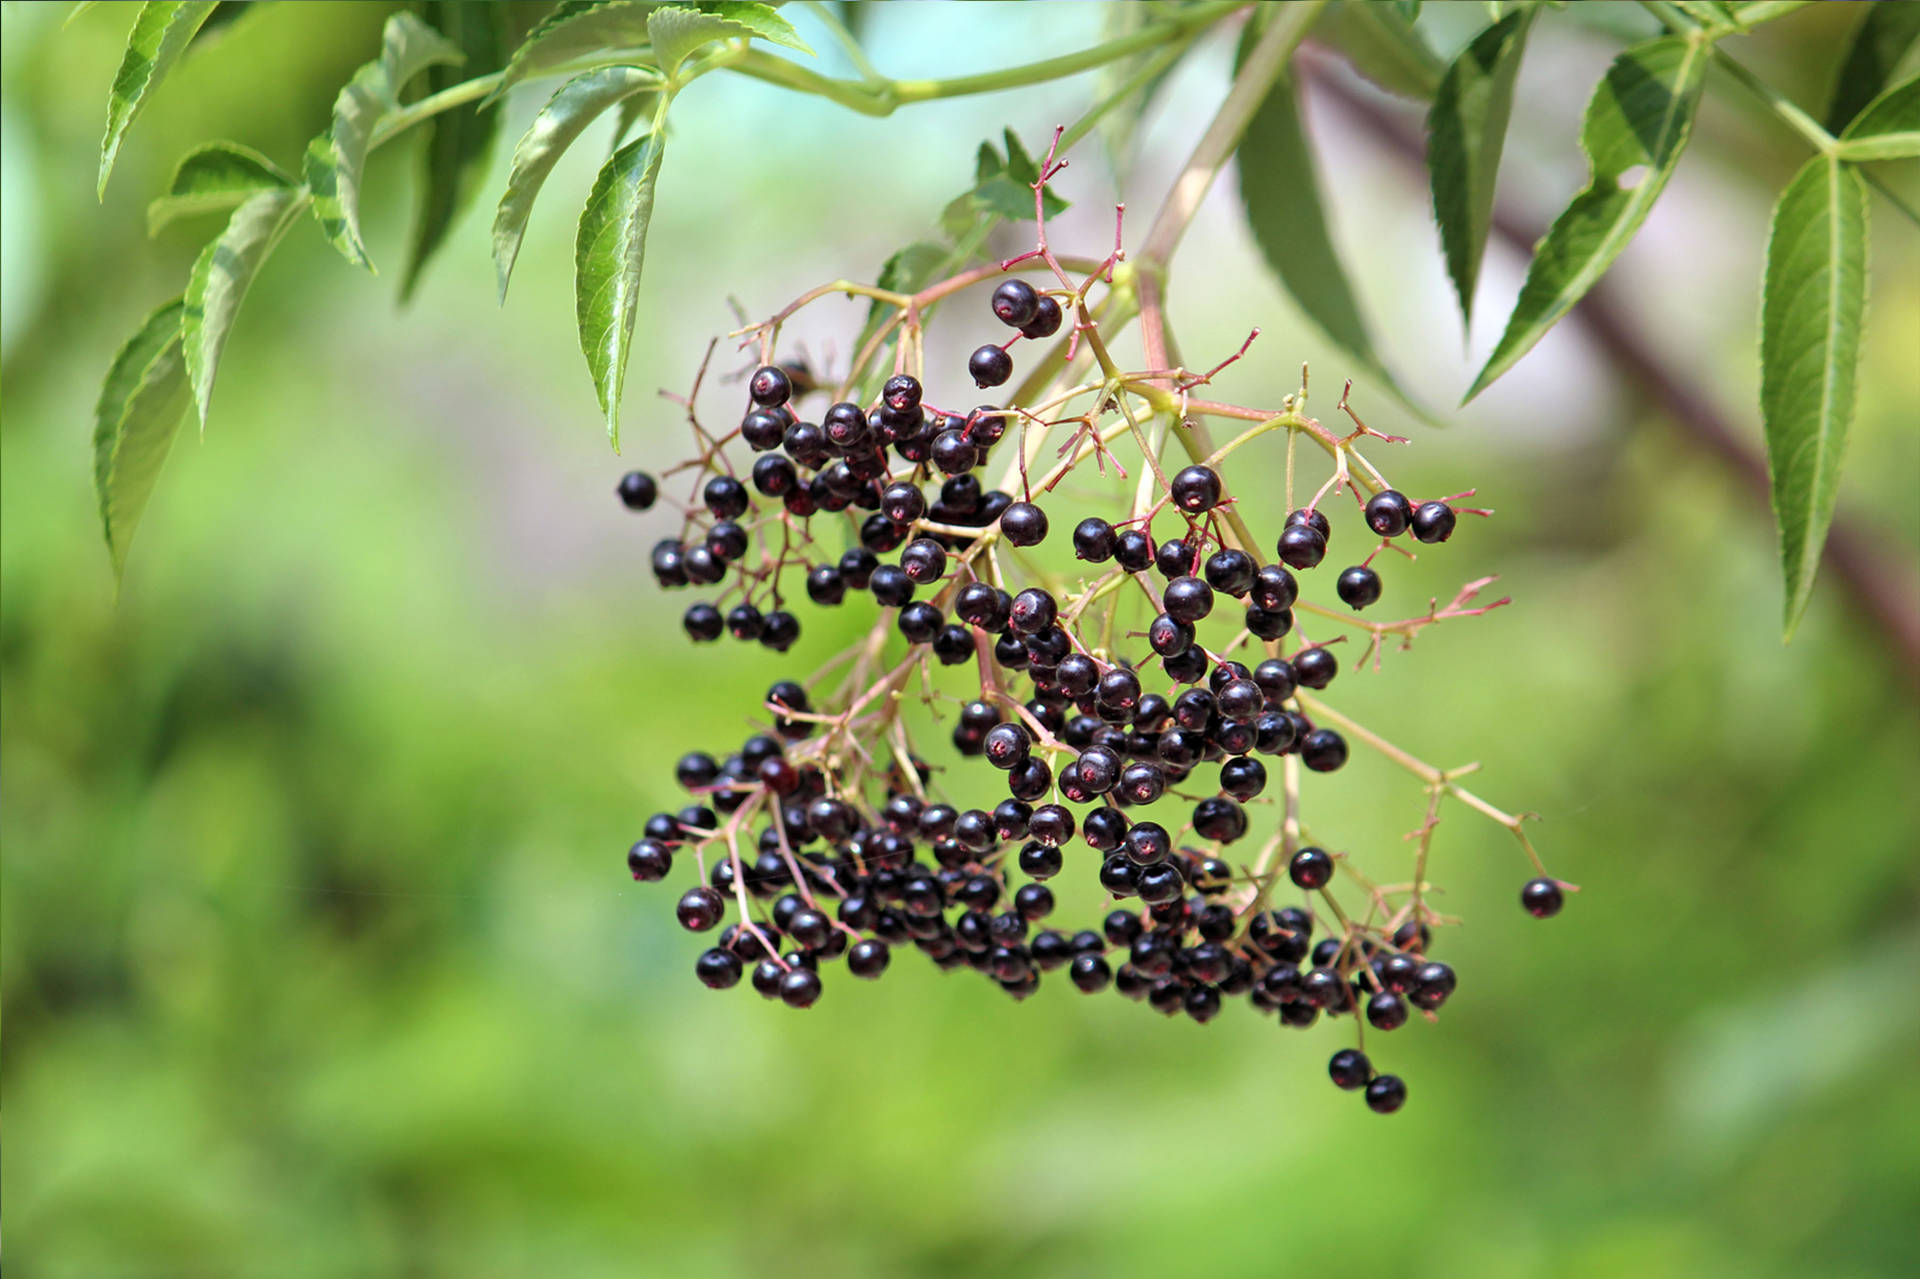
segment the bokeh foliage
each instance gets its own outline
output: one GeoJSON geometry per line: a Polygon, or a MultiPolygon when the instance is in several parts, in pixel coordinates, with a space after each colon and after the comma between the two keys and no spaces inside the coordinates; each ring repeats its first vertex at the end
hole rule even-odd
{"type": "MultiPolygon", "coordinates": [[[[920,966],[873,988],[842,981],[810,1015],[698,990],[665,894],[628,884],[618,858],[685,747],[727,742],[759,688],[833,649],[824,625],[794,655],[690,653],[644,573],[652,528],[620,512],[571,331],[569,220],[535,215],[511,308],[495,310],[483,218],[461,223],[404,315],[322,243],[288,242],[223,360],[220,415],[204,446],[183,435],[117,602],[90,498],[83,437],[98,371],[141,312],[176,289],[199,246],[194,230],[146,241],[141,206],[180,152],[209,135],[295,156],[378,35],[381,6],[290,6],[236,23],[142,119],[102,213],[92,206],[99,105],[125,32],[94,14],[63,32],[27,5],[5,9],[6,409],[0,436],[0,805],[10,1259],[33,1275],[1268,1273],[1415,1268],[1432,1275],[1894,1275],[1910,1266],[1920,1208],[1916,876],[1920,712],[1875,635],[1827,592],[1783,650],[1765,515],[1724,475],[1678,449],[1643,403],[1489,397],[1445,434],[1420,430],[1400,469],[1438,491],[1465,475],[1501,509],[1439,562],[1404,573],[1405,601],[1497,569],[1516,606],[1427,636],[1375,676],[1343,676],[1351,708],[1442,763],[1482,758],[1490,797],[1539,810],[1554,867],[1586,889],[1551,926],[1513,905],[1524,870],[1502,832],[1454,818],[1436,845],[1465,925],[1443,943],[1464,981],[1444,1026],[1403,1031],[1394,1053],[1415,1099],[1386,1121],[1324,1085],[1335,1030],[1293,1034],[1251,1017],[1165,1024],[1053,984],[1025,1006],[920,966]]],[[[628,399],[630,457],[669,457],[672,420],[633,388],[684,385],[731,292],[757,312],[925,231],[1001,122],[1041,137],[1075,91],[867,122],[733,85],[688,112],[654,234],[687,245],[724,209],[737,234],[650,262],[628,399]],[[849,218],[884,146],[906,173],[849,218]],[[794,174],[757,177],[738,162],[746,147],[778,146],[794,174]]],[[[1877,513],[1899,564],[1912,564],[1920,258],[1893,236],[1877,243],[1858,421],[1840,504],[1877,513]]],[[[1173,303],[1189,347],[1229,349],[1257,321],[1272,354],[1238,376],[1283,388],[1303,355],[1331,382],[1340,366],[1283,305],[1243,235],[1195,236],[1173,303]]],[[[998,57],[1004,40],[1071,48],[1098,18],[974,7],[870,24],[888,64],[998,57]]],[[[1805,151],[1757,124],[1706,114],[1691,152],[1743,156],[1695,175],[1692,189],[1753,230],[1805,151]]],[[[1389,360],[1451,326],[1445,277],[1407,300],[1397,264],[1435,255],[1416,217],[1404,243],[1356,268],[1389,360]]],[[[1706,383],[1752,403],[1753,270],[1676,338],[1706,383]]],[[[1362,757],[1332,800],[1353,847],[1390,860],[1421,807],[1406,779],[1362,757]]],[[[1783,79],[1819,80],[1843,31],[1766,46],[1783,79]]],[[[398,261],[412,213],[377,196],[364,211],[372,251],[398,261]]],[[[1144,139],[1178,148],[1205,111],[1173,104],[1144,139]]],[[[1351,162],[1363,203],[1409,200],[1384,172],[1351,162]]],[[[1090,147],[1067,192],[1098,219],[1100,167],[1090,147]]],[[[1653,219],[1686,252],[1723,231],[1653,219]]],[[[602,151],[554,176],[583,192],[602,151]]],[[[1650,313],[1667,303],[1653,279],[1633,294],[1650,313]]]]}

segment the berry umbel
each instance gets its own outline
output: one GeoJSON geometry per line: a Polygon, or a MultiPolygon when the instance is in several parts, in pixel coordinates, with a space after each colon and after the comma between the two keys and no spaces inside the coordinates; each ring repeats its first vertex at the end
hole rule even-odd
{"type": "MultiPolygon", "coordinates": [[[[1381,552],[1447,542],[1471,493],[1415,502],[1391,486],[1362,448],[1392,442],[1339,403],[1355,430],[1334,431],[1306,414],[1306,380],[1275,409],[1205,400],[1212,371],[1083,372],[1115,253],[1075,277],[1052,255],[1042,217],[1038,247],[994,272],[975,267],[912,296],[838,283],[735,335],[752,354],[735,428],[708,428],[684,398],[696,454],[654,477],[635,471],[619,480],[620,502],[647,511],[672,487],[681,529],[649,550],[655,582],[699,595],[681,614],[688,637],[803,655],[752,709],[753,730],[727,751],[686,753],[673,773],[683,797],[647,819],[625,856],[630,880],[648,885],[689,873],[674,914],[704,941],[693,974],[716,991],[746,984],[767,1000],[808,1009],[846,975],[870,981],[913,966],[894,957],[915,950],[942,970],[969,969],[1021,1000],[1049,979],[1202,1024],[1239,1002],[1293,1030],[1328,1021],[1381,1034],[1443,1011],[1459,980],[1432,952],[1443,918],[1431,901],[1441,800],[1455,797],[1517,836],[1537,875],[1521,892],[1527,912],[1553,916],[1570,888],[1541,868],[1519,822],[1321,700],[1348,656],[1363,671],[1431,625],[1487,612],[1472,582],[1449,603],[1397,621],[1356,617],[1382,599],[1381,552]],[[1409,850],[1348,848],[1315,805],[1343,789],[1351,742],[1414,772],[1428,798],[1409,850]],[[776,355],[782,323],[810,299],[846,291],[872,299],[880,322],[837,383],[793,376],[776,355]],[[934,303],[991,281],[990,318],[1018,335],[974,350],[963,368],[927,364],[924,328],[934,303]],[[1330,476],[1262,474],[1237,453],[1246,443],[1285,430],[1334,459],[1330,476]],[[1019,341],[1058,342],[1030,362],[1052,380],[968,409],[973,390],[1007,385],[1019,341]],[[811,617],[839,613],[823,633],[869,629],[836,657],[807,645],[811,617]],[[1067,917],[1093,891],[1103,900],[1092,920],[1067,917]],[[1319,568],[1337,542],[1349,568],[1319,568]]],[[[1332,1055],[1328,1076],[1382,1114],[1403,1106],[1407,1087],[1353,1046],[1332,1055]]]]}

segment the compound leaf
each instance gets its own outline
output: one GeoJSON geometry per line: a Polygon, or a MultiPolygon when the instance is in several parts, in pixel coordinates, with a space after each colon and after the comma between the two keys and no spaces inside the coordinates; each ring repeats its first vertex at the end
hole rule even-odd
{"type": "Polygon", "coordinates": [[[200,424],[204,432],[218,362],[245,294],[270,252],[302,213],[308,198],[304,192],[283,186],[257,191],[236,209],[222,234],[204,248],[190,274],[180,326],[180,342],[200,424]]]}
{"type": "Polygon", "coordinates": [[[1838,136],[1868,104],[1879,96],[1920,36],[1920,5],[1905,3],[1863,5],[1864,16],[1838,72],[1825,122],[1828,131],[1838,136]]]}
{"type": "Polygon", "coordinates": [[[662,133],[657,129],[620,148],[601,169],[580,220],[576,242],[576,310],[581,343],[607,423],[610,440],[617,452],[619,404],[635,320],[648,229],[662,156],[662,133]]]}
{"type": "Polygon", "coordinates": [[[180,339],[183,301],[177,298],[153,312],[116,355],[105,378],[95,407],[93,441],[95,489],[103,530],[117,579],[122,574],[129,544],[187,408],[189,392],[180,339]]]}
{"type": "Polygon", "coordinates": [[[1388,92],[1429,102],[1437,91],[1446,66],[1416,29],[1404,11],[1392,4],[1364,2],[1329,4],[1317,21],[1315,34],[1340,50],[1360,74],[1388,92]]]}
{"type": "Polygon", "coordinates": [[[216,7],[214,0],[146,0],[136,16],[121,63],[110,88],[107,119],[98,174],[97,195],[102,196],[124,135],[151,95],[178,60],[194,36],[216,7]]]}
{"type": "Polygon", "coordinates": [[[1591,166],[1590,181],[1559,216],[1537,248],[1505,332],[1465,397],[1469,401],[1516,362],[1597,282],[1643,222],[1670,177],[1688,140],[1712,45],[1698,33],[1664,37],[1629,48],[1615,59],[1588,104],[1580,139],[1591,166]],[[1624,185],[1621,178],[1639,167],[1646,171],[1636,185],[1624,185]]]}
{"type": "Polygon", "coordinates": [[[655,5],[634,0],[564,0],[532,28],[510,59],[500,83],[486,101],[495,101],[523,79],[597,54],[641,49],[649,46],[648,15],[655,5]]]}
{"type": "Polygon", "coordinates": [[[610,107],[660,83],[658,74],[647,67],[616,66],[584,73],[567,81],[537,114],[515,149],[506,187],[498,206],[493,225],[493,250],[501,296],[504,300],[534,200],[559,158],[598,116],[610,107]]]}
{"type": "Polygon", "coordinates": [[[261,153],[237,143],[220,141],[205,144],[188,153],[177,167],[167,194],[149,202],[148,227],[150,236],[178,218],[234,208],[256,192],[269,188],[293,186],[293,179],[261,153]]]}
{"type": "Polygon", "coordinates": [[[648,16],[647,27],[658,66],[671,75],[689,55],[713,41],[741,36],[761,38],[810,55],[814,52],[799,36],[790,23],[767,4],[735,0],[720,0],[694,6],[676,5],[657,8],[648,16]]]}
{"type": "Polygon", "coordinates": [[[1866,294],[1867,196],[1858,173],[1832,156],[1816,156],[1793,178],[1775,207],[1763,288],[1761,402],[1785,590],[1784,632],[1790,638],[1806,607],[1833,512],[1846,436],[1853,415],[1856,371],[1866,294]]]}
{"type": "Polygon", "coordinates": [[[1869,161],[1920,156],[1920,74],[1890,87],[1860,111],[1841,136],[1838,156],[1847,161],[1869,161]]]}
{"type": "MultiPolygon", "coordinates": [[[[427,136],[423,156],[423,184],[409,257],[399,293],[403,301],[413,293],[427,259],[435,252],[484,179],[499,115],[470,103],[435,115],[426,125],[427,136]]],[[[504,5],[460,3],[455,0],[431,0],[426,11],[434,27],[458,47],[464,57],[458,74],[443,64],[428,68],[428,91],[448,89],[461,78],[489,74],[501,69],[508,54],[507,10],[504,5]]]]}
{"type": "Polygon", "coordinates": [[[1312,151],[1304,131],[1292,77],[1285,76],[1276,83],[1250,121],[1239,145],[1236,164],[1241,195],[1253,236],[1267,262],[1299,307],[1331,340],[1391,387],[1394,383],[1376,354],[1356,298],[1330,236],[1319,192],[1312,151]]]}
{"type": "Polygon", "coordinates": [[[1514,88],[1534,10],[1527,8],[1512,11],[1480,33],[1448,68],[1429,111],[1427,158],[1434,211],[1449,272],[1458,297],[1464,325],[1470,321],[1475,288],[1490,227],[1497,175],[1512,105],[1514,88]]]}
{"type": "Polygon", "coordinates": [[[364,165],[377,127],[383,117],[399,108],[399,94],[407,83],[429,66],[462,61],[462,51],[409,12],[400,11],[387,18],[380,57],[363,65],[336,97],[331,128],[311,142],[304,157],[305,178],[312,195],[312,207],[327,237],[349,261],[372,270],[359,228],[359,188],[364,165]]]}

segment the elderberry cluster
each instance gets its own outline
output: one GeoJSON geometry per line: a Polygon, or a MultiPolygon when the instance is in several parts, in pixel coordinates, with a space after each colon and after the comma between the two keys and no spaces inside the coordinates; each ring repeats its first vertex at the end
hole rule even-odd
{"type": "MultiPolygon", "coordinates": [[[[1349,741],[1304,699],[1334,682],[1341,665],[1329,646],[1299,638],[1300,577],[1323,564],[1336,533],[1319,497],[1281,517],[1268,559],[1247,534],[1269,511],[1229,492],[1213,457],[1162,476],[1150,458],[1157,500],[1122,519],[1055,509],[1071,527],[1069,562],[1042,500],[1085,449],[1076,433],[1051,479],[1035,482],[1025,432],[1052,426],[1020,406],[936,407],[910,372],[887,377],[870,404],[846,399],[803,414],[812,381],[801,367],[768,362],[751,373],[738,427],[704,441],[681,533],[654,546],[651,569],[663,588],[717,587],[682,616],[695,642],[731,636],[785,652],[802,628],[788,606],[794,581],[817,608],[869,598],[880,620],[837,691],[817,705],[808,684],[782,679],[765,696],[766,727],[726,754],[687,753],[676,768],[689,805],[653,815],[627,857],[633,878],[654,883],[691,854],[703,880],[678,899],[679,923],[716,941],[695,963],[700,981],[721,990],[746,979],[765,997],[803,1008],[819,1000],[830,965],[872,980],[909,944],[942,968],[972,968],[1022,1000],[1055,970],[1088,994],[1113,989],[1162,1013],[1208,1022],[1236,997],[1296,1029],[1345,1015],[1384,1033],[1440,1009],[1456,989],[1454,970],[1429,956],[1432,916],[1419,900],[1383,917],[1390,894],[1367,883],[1374,910],[1352,919],[1326,895],[1345,859],[1275,827],[1275,772],[1335,773],[1348,761],[1349,741]],[[934,715],[951,713],[950,742],[962,765],[936,769],[909,740],[901,709],[940,667],[971,668],[959,695],[923,694],[934,715]],[[1105,906],[1078,930],[1056,920],[1056,877],[1096,881],[1105,906]],[[971,760],[998,783],[979,807],[949,802],[971,760]],[[1013,454],[998,487],[979,478],[1005,439],[1013,454]],[[756,456],[743,480],[726,450],[736,439],[756,456]],[[1067,571],[1036,567],[1049,552],[1067,571]],[[1300,904],[1279,902],[1289,882],[1300,904]]],[[[1416,502],[1380,483],[1360,503],[1367,553],[1337,575],[1333,592],[1355,612],[1382,598],[1374,557],[1400,537],[1437,545],[1454,534],[1458,511],[1444,499],[1416,502]]],[[[977,389],[1009,382],[1014,341],[1052,339],[1075,300],[1008,278],[993,291],[991,313],[1017,336],[973,351],[967,370],[977,389]]],[[[1330,1077],[1384,1114],[1403,1105],[1407,1088],[1354,1047],[1332,1057],[1330,1077]]],[[[621,501],[643,511],[660,501],[660,483],[637,470],[619,482],[621,501]]],[[[1542,877],[1523,891],[1525,908],[1542,917],[1560,909],[1560,884],[1542,877]]]]}

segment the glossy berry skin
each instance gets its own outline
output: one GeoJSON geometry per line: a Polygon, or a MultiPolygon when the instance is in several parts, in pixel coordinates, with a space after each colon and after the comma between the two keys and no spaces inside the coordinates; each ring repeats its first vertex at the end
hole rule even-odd
{"type": "Polygon", "coordinates": [[[1440,1008],[1456,989],[1457,979],[1453,969],[1447,964],[1435,961],[1421,965],[1415,975],[1415,983],[1410,995],[1411,1002],[1419,1008],[1430,1011],[1440,1008]]]}
{"type": "Polygon", "coordinates": [[[788,969],[779,979],[778,994],[782,1002],[793,1008],[800,1009],[812,1006],[820,997],[822,985],[819,975],[811,969],[797,965],[788,969]]]}
{"type": "Polygon", "coordinates": [[[1383,1032],[1395,1030],[1404,1025],[1409,1017],[1408,1001],[1392,991],[1383,991],[1373,995],[1367,1002],[1366,1015],[1369,1025],[1383,1032]]]}
{"type": "Polygon", "coordinates": [[[759,458],[754,465],[751,475],[755,489],[763,495],[774,497],[782,497],[794,491],[799,485],[798,475],[791,461],[786,457],[775,454],[759,458]]]}
{"type": "Polygon", "coordinates": [[[1215,590],[1240,598],[1247,596],[1253,586],[1258,566],[1250,555],[1236,549],[1224,549],[1209,555],[1204,565],[1204,578],[1215,590]]]}
{"type": "Polygon", "coordinates": [[[676,908],[677,917],[682,926],[690,931],[699,932],[708,931],[718,924],[724,912],[724,903],[719,893],[711,887],[699,886],[688,890],[680,899],[676,908]]]}
{"type": "Polygon", "coordinates": [[[1149,645],[1156,654],[1162,657],[1174,657],[1189,650],[1196,637],[1193,625],[1162,613],[1150,623],[1148,631],[1149,645]]]}
{"type": "Polygon", "coordinates": [[[1074,957],[1069,968],[1069,978],[1078,990],[1084,993],[1098,993],[1106,989],[1112,980],[1111,970],[1104,957],[1096,953],[1082,953],[1074,957]]]}
{"type": "Polygon", "coordinates": [[[1391,1114],[1403,1107],[1406,1101],[1407,1091],[1404,1081],[1394,1075],[1379,1075],[1368,1084],[1365,1091],[1366,1103],[1370,1109],[1379,1114],[1391,1114]]]}
{"type": "Polygon", "coordinates": [[[657,882],[670,873],[672,865],[672,854],[668,847],[658,839],[646,838],[635,843],[628,852],[627,863],[632,878],[639,882],[657,882]]]}
{"type": "Polygon", "coordinates": [[[697,978],[710,989],[727,989],[737,984],[743,973],[743,963],[734,953],[718,948],[712,948],[702,953],[696,961],[695,970],[697,978]]]}
{"type": "Polygon", "coordinates": [[[1383,538],[1395,537],[1406,531],[1412,520],[1413,506],[1403,493],[1392,489],[1386,489],[1370,498],[1364,507],[1364,518],[1370,529],[1383,538]]]}
{"type": "Polygon", "coordinates": [[[1296,601],[1298,592],[1297,580],[1284,566],[1267,564],[1256,572],[1248,596],[1252,605],[1271,612],[1280,612],[1291,608],[1296,601]]]}
{"type": "Polygon", "coordinates": [[[724,621],[718,609],[710,604],[698,603],[688,608],[683,617],[683,629],[695,642],[706,642],[718,639],[724,628],[724,621]]]}
{"type": "Polygon", "coordinates": [[[1527,913],[1537,918],[1549,918],[1559,914],[1564,904],[1564,894],[1558,883],[1548,878],[1535,878],[1524,885],[1521,895],[1521,902],[1527,913]]]}
{"type": "Polygon", "coordinates": [[[657,485],[652,476],[638,469],[627,473],[622,477],[617,487],[617,494],[628,510],[643,511],[650,509],[656,503],[658,494],[657,485]]]}
{"type": "Polygon", "coordinates": [[[1063,321],[1063,311],[1060,304],[1055,298],[1042,294],[1037,299],[1032,319],[1020,327],[1021,334],[1028,339],[1039,340],[1051,337],[1058,332],[1063,321]]]}
{"type": "Polygon", "coordinates": [[[784,370],[776,366],[763,366],[755,371],[748,383],[749,396],[755,404],[763,408],[775,408],[785,404],[792,397],[792,380],[784,370]]]}
{"type": "Polygon", "coordinates": [[[991,765],[1002,770],[1010,770],[1027,760],[1031,749],[1031,737],[1026,728],[1018,723],[1009,722],[996,725],[985,734],[982,745],[983,753],[991,765]]]}
{"type": "Polygon", "coordinates": [[[1200,621],[1212,611],[1214,600],[1214,591],[1203,579],[1190,576],[1178,576],[1169,582],[1163,592],[1163,604],[1167,615],[1177,621],[1190,624],[1200,621]]]}
{"type": "Polygon", "coordinates": [[[1357,565],[1345,569],[1337,579],[1336,590],[1341,600],[1356,610],[1361,610],[1378,601],[1382,590],[1381,578],[1371,567],[1357,565]]]}
{"type": "Polygon", "coordinates": [[[1289,875],[1294,885],[1307,890],[1320,889],[1332,880],[1334,869],[1334,862],[1331,856],[1322,849],[1309,846],[1297,851],[1290,862],[1289,875]]]}
{"type": "Polygon", "coordinates": [[[1048,521],[1045,512],[1036,505],[1025,502],[1014,502],[1000,515],[1001,531],[1011,545],[1019,547],[1028,547],[1037,545],[1044,541],[1048,531],[1048,521]]]}
{"type": "Polygon", "coordinates": [[[1333,772],[1342,767],[1348,758],[1348,747],[1344,738],[1335,730],[1328,728],[1318,728],[1309,733],[1300,741],[1298,750],[1303,763],[1310,769],[1317,772],[1333,772]]]}
{"type": "Polygon", "coordinates": [[[1191,465],[1176,473],[1169,485],[1173,505],[1189,515],[1201,514],[1218,506],[1222,493],[1220,478],[1211,468],[1200,465],[1191,465]]]}
{"type": "Polygon", "coordinates": [[[1115,531],[1107,521],[1098,517],[1087,517],[1075,527],[1072,537],[1076,558],[1091,563],[1105,562],[1114,556],[1117,539],[1115,531]]]}
{"type": "Polygon", "coordinates": [[[1013,366],[1010,354],[992,343],[977,348],[969,358],[968,368],[976,386],[983,389],[1002,385],[1010,378],[1013,366]]]}
{"type": "Polygon", "coordinates": [[[719,519],[735,519],[746,512],[750,504],[750,496],[742,483],[731,476],[716,476],[708,481],[703,491],[703,498],[708,509],[719,519]]]}
{"type": "Polygon", "coordinates": [[[1007,279],[997,286],[991,298],[991,308],[996,318],[1010,327],[1019,328],[1029,323],[1035,318],[1039,297],[1037,291],[1023,279],[1007,279]]]}
{"type": "Polygon", "coordinates": [[[1291,659],[1296,681],[1301,686],[1314,689],[1324,689],[1333,681],[1339,670],[1338,660],[1330,650],[1322,647],[1312,647],[1300,651],[1291,659]]]}
{"type": "Polygon", "coordinates": [[[1423,543],[1435,544],[1447,541],[1454,531],[1457,521],[1456,513],[1445,502],[1431,501],[1420,505],[1413,512],[1410,525],[1416,539],[1423,543]]]}
{"type": "Polygon", "coordinates": [[[1283,563],[1296,570],[1305,570],[1317,566],[1324,558],[1327,549],[1326,538],[1308,524],[1289,525],[1284,529],[1277,542],[1277,556],[1283,563]]]}
{"type": "Polygon", "coordinates": [[[1329,1061],[1328,1073],[1335,1085],[1343,1090],[1352,1091],[1365,1087],[1373,1076],[1371,1063],[1364,1053],[1356,1049],[1344,1049],[1335,1053],[1329,1061]]]}
{"type": "Polygon", "coordinates": [[[875,938],[866,938],[854,944],[847,953],[847,965],[850,972],[856,977],[868,980],[878,979],[890,964],[890,949],[885,941],[875,938]]]}
{"type": "Polygon", "coordinates": [[[1116,539],[1114,555],[1119,565],[1129,573],[1144,572],[1154,565],[1155,549],[1150,538],[1138,528],[1126,528],[1119,533],[1116,539]]]}

